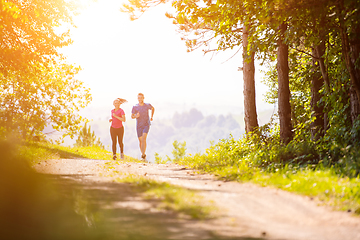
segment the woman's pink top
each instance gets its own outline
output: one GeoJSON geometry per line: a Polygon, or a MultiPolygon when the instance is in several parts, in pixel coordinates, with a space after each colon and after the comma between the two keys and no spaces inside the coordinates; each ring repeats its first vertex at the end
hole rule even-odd
{"type": "Polygon", "coordinates": [[[119,128],[123,127],[122,121],[114,117],[113,114],[114,113],[119,117],[123,117],[121,116],[125,115],[125,114],[123,110],[124,109],[119,108],[116,112],[115,109],[112,109],[111,112],[112,121],[111,126],[114,128],[119,128]]]}

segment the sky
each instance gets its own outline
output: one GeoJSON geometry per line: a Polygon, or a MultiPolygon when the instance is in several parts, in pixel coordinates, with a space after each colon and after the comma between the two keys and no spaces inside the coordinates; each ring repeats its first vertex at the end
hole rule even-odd
{"type": "MultiPolygon", "coordinates": [[[[169,6],[163,5],[152,9],[141,16],[138,20],[130,21],[129,15],[120,11],[120,7],[126,0],[103,0],[91,1],[82,0],[86,7],[82,9],[80,14],[73,19],[78,28],[70,30],[74,43],[62,50],[69,62],[81,66],[83,70],[79,73],[78,78],[85,83],[86,87],[90,88],[93,99],[92,103],[81,113],[86,117],[98,116],[105,119],[113,107],[113,100],[118,97],[127,99],[128,103],[121,106],[129,117],[133,105],[137,103],[137,95],[140,91],[145,94],[145,102],[151,103],[156,109],[155,116],[163,118],[171,118],[175,112],[183,112],[195,107],[206,115],[211,114],[241,114],[243,110],[243,87],[242,72],[237,69],[242,66],[241,51],[231,58],[238,49],[219,53],[214,56],[210,54],[204,55],[201,49],[188,53],[184,42],[176,31],[176,26],[172,24],[172,20],[165,17],[165,12],[169,10],[169,6]]],[[[261,83],[262,76],[258,67],[255,75],[256,80],[257,109],[260,111],[274,108],[263,101],[263,95],[266,91],[266,87],[261,83]]]]}

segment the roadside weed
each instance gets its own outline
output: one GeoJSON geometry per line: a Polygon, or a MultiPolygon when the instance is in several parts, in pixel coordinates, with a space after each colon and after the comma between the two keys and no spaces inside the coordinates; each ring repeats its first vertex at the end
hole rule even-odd
{"type": "Polygon", "coordinates": [[[196,191],[190,190],[180,187],[164,182],[159,182],[145,177],[132,174],[126,176],[121,178],[120,177],[116,179],[117,182],[128,183],[135,187],[135,190],[144,193],[145,197],[149,199],[158,199],[161,203],[157,206],[161,209],[171,210],[185,215],[189,216],[194,219],[207,219],[212,218],[214,213],[216,209],[214,205],[210,202],[206,202],[203,197],[196,193],[196,191]]]}

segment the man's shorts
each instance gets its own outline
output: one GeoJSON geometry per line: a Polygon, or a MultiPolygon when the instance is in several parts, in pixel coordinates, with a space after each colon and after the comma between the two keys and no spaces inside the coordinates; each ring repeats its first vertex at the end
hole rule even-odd
{"type": "Polygon", "coordinates": [[[146,126],[137,126],[137,132],[138,138],[142,137],[143,133],[146,133],[146,135],[149,131],[150,127],[149,125],[144,125],[146,126]]]}

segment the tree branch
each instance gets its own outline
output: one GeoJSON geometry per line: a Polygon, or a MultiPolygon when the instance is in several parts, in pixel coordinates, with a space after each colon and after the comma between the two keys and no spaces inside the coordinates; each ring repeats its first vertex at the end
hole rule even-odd
{"type": "Polygon", "coordinates": [[[305,51],[295,48],[294,48],[290,46],[290,48],[294,50],[305,54],[312,57],[313,58],[319,60],[320,58],[313,55],[305,51]]]}

